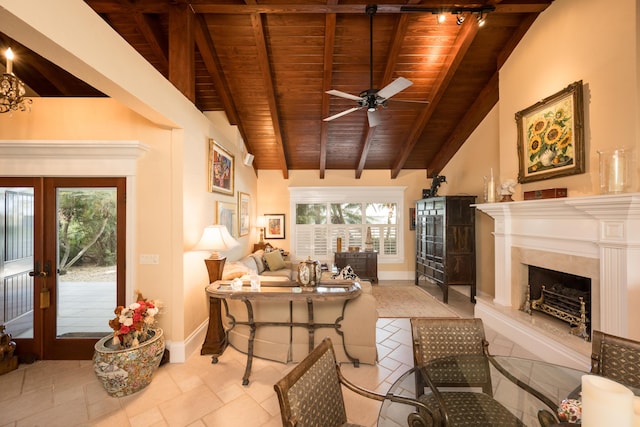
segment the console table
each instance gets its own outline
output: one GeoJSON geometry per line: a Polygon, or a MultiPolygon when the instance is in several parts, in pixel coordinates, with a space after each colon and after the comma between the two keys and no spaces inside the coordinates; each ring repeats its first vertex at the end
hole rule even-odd
{"type": "MultiPolygon", "coordinates": [[[[225,335],[237,325],[246,325],[250,327],[250,333],[246,366],[242,384],[248,385],[252,365],[254,340],[256,329],[263,326],[286,326],[290,329],[294,327],[306,327],[309,334],[309,353],[315,347],[314,338],[315,330],[321,328],[333,328],[342,338],[342,344],[346,355],[355,366],[359,366],[359,360],[350,356],[347,351],[341,326],[345,308],[349,301],[359,296],[361,292],[360,284],[352,281],[337,281],[333,280],[329,283],[322,283],[316,287],[306,289],[298,287],[295,282],[270,282],[268,286],[263,285],[260,290],[252,290],[248,283],[244,284],[241,290],[232,290],[231,281],[220,280],[209,285],[206,289],[211,304],[222,302],[225,307],[226,316],[230,319],[230,328],[225,331],[225,335]],[[262,322],[254,320],[253,301],[277,300],[289,302],[289,312],[288,321],[284,322],[262,322]],[[322,323],[314,321],[314,303],[337,300],[343,302],[341,315],[337,317],[333,323],[322,323]],[[239,321],[229,314],[229,308],[226,300],[241,300],[245,304],[247,311],[247,321],[239,321]],[[306,302],[308,317],[307,322],[293,322],[293,303],[296,301],[306,302]]],[[[212,356],[212,363],[216,363],[224,351],[223,348],[221,352],[212,356]]],[[[219,322],[222,320],[209,318],[209,322],[219,322]]]]}

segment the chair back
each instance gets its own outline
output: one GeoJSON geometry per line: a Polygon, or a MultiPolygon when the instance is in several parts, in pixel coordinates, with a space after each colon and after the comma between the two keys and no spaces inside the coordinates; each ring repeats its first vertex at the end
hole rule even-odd
{"type": "MultiPolygon", "coordinates": [[[[424,365],[434,360],[450,356],[465,355],[488,355],[488,342],[485,337],[482,320],[475,318],[411,318],[413,342],[414,360],[415,366],[424,365]]],[[[478,365],[474,368],[467,364],[463,375],[459,369],[447,369],[444,365],[430,371],[433,382],[436,386],[451,387],[462,386],[481,387],[485,393],[492,395],[492,389],[489,364],[488,359],[482,358],[477,360],[478,365]]]]}
{"type": "Polygon", "coordinates": [[[600,331],[594,330],[592,336],[592,361],[591,372],[606,377],[623,384],[631,387],[640,388],[640,342],[604,333],[600,331]]]}
{"type": "Polygon", "coordinates": [[[328,427],[339,426],[347,422],[347,418],[344,403],[333,347],[330,338],[326,338],[311,353],[278,382],[274,386],[279,401],[283,426],[324,426],[328,427]]]}

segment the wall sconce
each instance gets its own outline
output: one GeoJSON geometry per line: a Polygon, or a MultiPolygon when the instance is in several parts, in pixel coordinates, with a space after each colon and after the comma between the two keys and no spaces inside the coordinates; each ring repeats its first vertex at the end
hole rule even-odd
{"type": "Polygon", "coordinates": [[[266,218],[263,216],[258,216],[256,219],[256,227],[260,229],[260,237],[259,244],[264,244],[264,233],[267,222],[266,218]]]}

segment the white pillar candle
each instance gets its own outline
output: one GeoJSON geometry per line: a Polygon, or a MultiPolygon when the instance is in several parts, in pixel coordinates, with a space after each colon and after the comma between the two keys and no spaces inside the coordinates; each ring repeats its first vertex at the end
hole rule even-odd
{"type": "Polygon", "coordinates": [[[488,185],[487,202],[491,203],[495,202],[495,184],[493,172],[493,170],[491,167],[491,173],[488,185]]]}
{"type": "Polygon", "coordinates": [[[610,160],[609,179],[609,191],[613,193],[619,193],[624,191],[625,179],[625,158],[623,150],[614,150],[610,160]]]}
{"type": "Polygon", "coordinates": [[[633,427],[640,427],[640,397],[634,396],[633,401],[634,416],[633,417],[633,427]]]}
{"type": "Polygon", "coordinates": [[[616,382],[603,377],[592,375],[584,375],[582,378],[582,427],[602,427],[606,426],[627,427],[633,427],[633,400],[634,396],[632,391],[626,387],[616,382]]]}

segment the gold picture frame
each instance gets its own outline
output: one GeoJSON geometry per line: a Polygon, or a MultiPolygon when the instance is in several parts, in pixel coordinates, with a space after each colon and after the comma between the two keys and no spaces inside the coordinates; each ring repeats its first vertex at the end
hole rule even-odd
{"type": "Polygon", "coordinates": [[[210,138],[208,152],[208,192],[217,192],[234,196],[234,177],[235,165],[234,156],[210,138]]]}
{"type": "Polygon", "coordinates": [[[525,183],[563,176],[585,173],[585,167],[583,86],[581,80],[571,84],[564,89],[515,114],[518,131],[517,147],[519,160],[519,168],[518,183],[525,183]]]}

